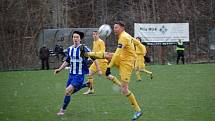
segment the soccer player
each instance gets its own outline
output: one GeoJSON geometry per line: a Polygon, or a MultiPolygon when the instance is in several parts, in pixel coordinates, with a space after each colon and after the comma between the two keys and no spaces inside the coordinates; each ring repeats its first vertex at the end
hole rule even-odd
{"type": "Polygon", "coordinates": [[[153,77],[152,72],[147,70],[146,71],[145,65],[145,61],[144,56],[145,56],[147,52],[146,47],[142,44],[141,43],[141,38],[137,37],[138,38],[134,39],[134,43],[137,57],[135,63],[135,65],[136,77],[138,81],[141,81],[141,77],[140,72],[144,72],[149,75],[150,75],[151,80],[153,77]]]}
{"type": "Polygon", "coordinates": [[[88,63],[88,59],[86,58],[82,58],[80,55],[80,49],[85,49],[83,50],[87,52],[91,51],[85,46],[84,47],[80,44],[81,38],[82,40],[84,36],[84,32],[74,31],[72,36],[73,44],[73,45],[68,48],[66,61],[64,62],[63,63],[58,69],[54,70],[54,74],[60,73],[59,72],[70,64],[70,68],[69,77],[66,86],[65,96],[64,99],[63,104],[60,110],[60,111],[56,114],[60,116],[65,114],[64,113],[67,107],[70,102],[71,98],[71,94],[73,94],[78,91],[82,88],[88,86],[88,83],[84,83],[84,75],[89,73],[88,67],[87,65],[88,63]]]}
{"type": "MultiPolygon", "coordinates": [[[[120,21],[114,24],[114,32],[118,40],[118,45],[116,50],[110,62],[106,71],[106,75],[108,79],[113,80],[114,80],[117,85],[119,85],[122,92],[129,100],[135,111],[134,116],[133,114],[132,120],[135,120],[139,118],[142,114],[141,109],[138,104],[134,95],[129,89],[129,83],[133,68],[134,68],[135,56],[135,50],[133,40],[134,38],[126,32],[125,31],[125,26],[124,22],[120,21]],[[115,77],[111,75],[111,70],[110,68],[114,65],[119,69],[120,81],[118,81],[115,77]]],[[[85,53],[81,55],[97,58],[103,58],[108,54],[106,53],[98,53],[92,52],[90,53],[85,53]]]]}
{"type": "MultiPolygon", "coordinates": [[[[108,61],[105,59],[98,59],[90,66],[89,70],[88,81],[90,85],[89,90],[82,94],[92,94],[94,93],[93,82],[94,82],[93,80],[93,76],[96,72],[100,75],[105,74],[107,66],[108,61]],[[97,61],[97,65],[96,63],[97,61]]],[[[99,38],[99,35],[97,31],[94,31],[93,34],[93,47],[92,52],[100,52],[104,53],[105,51],[105,44],[103,40],[99,38]]]]}
{"type": "Polygon", "coordinates": [[[118,39],[118,45],[116,50],[110,62],[106,71],[106,76],[109,77],[111,73],[110,69],[114,64],[118,60],[118,67],[120,75],[121,89],[123,94],[128,97],[129,100],[134,108],[135,112],[134,117],[133,115],[132,120],[135,120],[139,118],[142,114],[141,110],[138,104],[134,95],[129,89],[129,83],[133,68],[135,59],[135,50],[133,42],[133,37],[127,33],[125,31],[125,26],[124,22],[120,21],[119,21],[114,24],[114,32],[118,39]],[[118,57],[119,59],[117,59],[117,55],[118,57]]]}

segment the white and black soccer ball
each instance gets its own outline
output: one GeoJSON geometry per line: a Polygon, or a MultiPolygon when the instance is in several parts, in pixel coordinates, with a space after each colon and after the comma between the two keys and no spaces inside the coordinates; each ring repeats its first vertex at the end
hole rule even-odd
{"type": "Polygon", "coordinates": [[[103,37],[107,37],[111,34],[112,30],[110,25],[106,24],[104,24],[100,26],[98,31],[99,35],[103,37]]]}

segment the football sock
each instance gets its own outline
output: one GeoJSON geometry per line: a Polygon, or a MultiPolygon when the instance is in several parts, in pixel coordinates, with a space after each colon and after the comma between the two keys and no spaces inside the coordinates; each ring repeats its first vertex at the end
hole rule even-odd
{"type": "Polygon", "coordinates": [[[129,92],[129,94],[127,96],[129,100],[130,101],[132,106],[136,112],[140,112],[141,110],[139,106],[133,93],[131,92],[129,92]]]}
{"type": "Polygon", "coordinates": [[[120,87],[121,87],[121,82],[114,76],[115,77],[111,80],[112,82],[120,87]]]}
{"type": "Polygon", "coordinates": [[[98,59],[104,59],[104,52],[89,52],[85,55],[88,57],[98,59]]]}
{"type": "Polygon", "coordinates": [[[136,76],[137,80],[141,80],[140,71],[136,71],[136,76]]]}
{"type": "Polygon", "coordinates": [[[70,102],[71,96],[65,96],[64,98],[64,102],[62,108],[64,110],[65,110],[70,102]]]}
{"type": "Polygon", "coordinates": [[[89,89],[92,90],[93,88],[93,76],[88,76],[88,82],[90,82],[90,84],[89,89]]]}

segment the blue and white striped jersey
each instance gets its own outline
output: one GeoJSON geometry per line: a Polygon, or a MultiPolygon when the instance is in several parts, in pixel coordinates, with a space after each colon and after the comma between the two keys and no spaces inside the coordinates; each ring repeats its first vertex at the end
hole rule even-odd
{"type": "MultiPolygon", "coordinates": [[[[67,56],[66,60],[69,64],[70,62],[70,74],[77,75],[87,74],[89,73],[88,64],[88,58],[82,58],[80,55],[80,49],[81,43],[79,46],[75,47],[74,45],[70,46],[67,50],[67,56]]],[[[90,52],[90,49],[85,46],[84,47],[84,51],[86,52],[90,52]]]]}

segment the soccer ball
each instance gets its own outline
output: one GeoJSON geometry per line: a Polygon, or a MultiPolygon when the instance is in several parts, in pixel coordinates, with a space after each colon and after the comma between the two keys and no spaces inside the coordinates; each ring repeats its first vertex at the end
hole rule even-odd
{"type": "Polygon", "coordinates": [[[106,24],[102,24],[104,25],[100,26],[98,31],[99,35],[103,37],[107,37],[111,34],[112,30],[110,26],[111,25],[106,24]]]}

